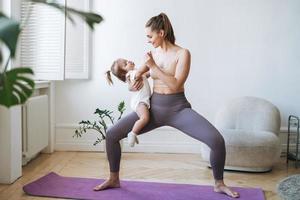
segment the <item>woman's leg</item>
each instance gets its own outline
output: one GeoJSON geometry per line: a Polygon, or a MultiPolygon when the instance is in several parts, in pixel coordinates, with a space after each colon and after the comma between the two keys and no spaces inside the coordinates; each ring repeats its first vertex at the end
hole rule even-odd
{"type": "Polygon", "coordinates": [[[214,177],[216,182],[215,191],[218,192],[224,192],[228,195],[234,197],[238,197],[238,193],[232,191],[224,184],[223,180],[223,176],[225,161],[226,152],[224,138],[214,126],[207,120],[192,109],[190,108],[185,108],[173,114],[175,115],[169,119],[167,125],[171,126],[202,142],[206,144],[210,147],[211,151],[210,156],[210,161],[212,168],[214,177]]]}
{"type": "MultiPolygon", "coordinates": [[[[117,172],[119,171],[121,155],[121,149],[119,141],[127,136],[127,135],[132,129],[135,123],[139,118],[135,111],[126,116],[121,118],[117,123],[107,130],[106,141],[106,150],[111,172],[117,172]]],[[[147,132],[157,127],[157,126],[154,121],[150,118],[150,120],[146,126],[140,131],[140,134],[147,132]]]]}
{"type": "MultiPolygon", "coordinates": [[[[139,119],[136,113],[132,112],[126,116],[121,118],[117,123],[107,130],[106,141],[106,148],[110,169],[110,176],[106,181],[99,185],[93,189],[97,191],[120,186],[119,179],[119,171],[121,155],[121,149],[119,141],[127,136],[127,133],[130,132],[135,122],[139,119]]],[[[150,118],[150,120],[148,124],[141,130],[140,134],[147,132],[159,126],[150,118]]]]}

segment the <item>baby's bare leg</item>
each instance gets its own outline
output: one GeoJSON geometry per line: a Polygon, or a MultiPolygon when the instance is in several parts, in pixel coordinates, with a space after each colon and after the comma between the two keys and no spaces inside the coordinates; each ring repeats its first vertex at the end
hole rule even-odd
{"type": "Polygon", "coordinates": [[[147,106],[143,103],[139,103],[136,109],[136,112],[139,118],[135,123],[133,127],[131,132],[130,133],[129,132],[127,137],[128,139],[128,143],[130,147],[133,147],[135,144],[136,143],[138,144],[139,142],[137,136],[144,127],[146,126],[150,119],[150,113],[147,106]]]}
{"type": "Polygon", "coordinates": [[[133,127],[132,132],[136,133],[134,134],[139,134],[139,133],[145,125],[149,122],[150,118],[150,113],[148,108],[146,104],[142,103],[139,103],[137,107],[136,112],[139,118],[140,119],[136,121],[133,127]]]}

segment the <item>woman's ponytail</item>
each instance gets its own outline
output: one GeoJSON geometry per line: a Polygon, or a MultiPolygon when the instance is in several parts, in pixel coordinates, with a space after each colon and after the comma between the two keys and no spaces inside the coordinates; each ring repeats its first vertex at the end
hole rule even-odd
{"type": "Polygon", "coordinates": [[[160,14],[149,19],[147,23],[146,22],[146,27],[150,27],[152,29],[150,30],[157,31],[164,30],[164,35],[165,39],[166,39],[173,44],[175,44],[175,37],[172,25],[168,17],[165,13],[160,13],[160,14]]]}

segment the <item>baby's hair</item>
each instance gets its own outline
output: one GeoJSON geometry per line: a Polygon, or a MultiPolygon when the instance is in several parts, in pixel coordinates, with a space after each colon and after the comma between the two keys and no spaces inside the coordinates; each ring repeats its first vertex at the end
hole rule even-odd
{"type": "Polygon", "coordinates": [[[122,59],[118,59],[114,61],[111,67],[111,70],[109,70],[105,72],[107,81],[109,85],[113,85],[112,76],[111,78],[111,73],[117,77],[117,78],[123,82],[126,82],[126,75],[127,71],[126,71],[120,67],[120,63],[118,62],[122,59]]]}
{"type": "Polygon", "coordinates": [[[111,73],[110,75],[111,71],[109,70],[105,73],[106,75],[106,79],[109,85],[113,85],[113,80],[112,82],[111,73]]]}

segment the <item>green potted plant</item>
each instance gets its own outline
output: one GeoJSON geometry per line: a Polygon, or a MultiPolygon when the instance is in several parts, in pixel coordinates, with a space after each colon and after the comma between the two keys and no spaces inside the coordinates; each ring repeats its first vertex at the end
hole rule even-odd
{"type": "MultiPolygon", "coordinates": [[[[25,103],[28,98],[32,95],[35,86],[34,82],[30,77],[34,73],[31,68],[25,67],[19,67],[9,70],[8,67],[10,61],[15,58],[16,48],[19,36],[22,31],[22,27],[27,24],[22,25],[17,21],[6,16],[0,12],[0,41],[2,41],[9,50],[9,55],[5,63],[2,67],[3,55],[0,48],[0,104],[8,108],[12,106],[21,104],[25,103]]],[[[58,3],[54,0],[29,0],[29,2],[33,4],[37,3],[44,4],[58,10],[64,14],[66,14],[67,18],[73,22],[72,14],[77,15],[86,22],[93,31],[94,23],[100,23],[103,19],[100,15],[90,12],[85,12],[71,8],[65,6],[58,3]]]]}
{"type": "MultiPolygon", "coordinates": [[[[93,130],[97,132],[100,136],[101,137],[97,137],[96,142],[95,140],[94,145],[98,144],[106,138],[106,133],[109,126],[109,125],[113,125],[115,123],[115,119],[113,115],[113,111],[112,111],[105,109],[104,110],[97,108],[94,113],[94,114],[98,115],[99,119],[99,120],[91,122],[92,121],[86,120],[82,120],[79,124],[79,128],[75,130],[75,134],[72,136],[77,138],[80,137],[89,130],[93,130]]],[[[119,116],[117,120],[121,119],[122,116],[125,110],[126,110],[124,101],[123,101],[119,103],[118,108],[119,116]]]]}

